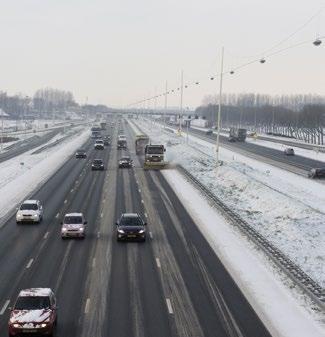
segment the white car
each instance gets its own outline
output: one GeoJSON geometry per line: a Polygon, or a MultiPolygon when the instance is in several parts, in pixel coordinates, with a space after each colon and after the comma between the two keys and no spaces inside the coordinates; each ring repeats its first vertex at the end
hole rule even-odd
{"type": "Polygon", "coordinates": [[[102,140],[96,140],[95,143],[94,148],[98,150],[103,150],[104,148],[104,141],[102,140]]]}
{"type": "Polygon", "coordinates": [[[68,213],[70,214],[66,214],[62,223],[61,231],[61,235],[62,239],[66,238],[71,237],[85,238],[86,227],[87,221],[86,222],[82,213],[68,213]]]}
{"type": "Polygon", "coordinates": [[[21,205],[18,210],[16,214],[16,222],[17,224],[22,223],[29,223],[27,222],[35,223],[39,223],[42,221],[43,215],[43,208],[39,200],[25,200],[21,205]]]}

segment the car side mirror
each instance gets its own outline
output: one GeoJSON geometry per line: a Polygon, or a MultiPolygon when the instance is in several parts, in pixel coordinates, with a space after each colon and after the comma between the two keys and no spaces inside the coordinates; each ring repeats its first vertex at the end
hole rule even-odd
{"type": "Polygon", "coordinates": [[[86,220],[84,223],[85,225],[89,223],[87,222],[86,220]]]}
{"type": "Polygon", "coordinates": [[[6,309],[10,311],[13,310],[13,307],[10,306],[6,309]]]}
{"type": "Polygon", "coordinates": [[[63,222],[61,220],[60,224],[63,225],[63,222]]]}
{"type": "Polygon", "coordinates": [[[164,149],[164,152],[166,152],[166,149],[164,149]]]}
{"type": "Polygon", "coordinates": [[[147,222],[144,222],[144,226],[147,226],[147,222]]]}
{"type": "Polygon", "coordinates": [[[117,227],[119,224],[118,220],[115,224],[117,227]]]}

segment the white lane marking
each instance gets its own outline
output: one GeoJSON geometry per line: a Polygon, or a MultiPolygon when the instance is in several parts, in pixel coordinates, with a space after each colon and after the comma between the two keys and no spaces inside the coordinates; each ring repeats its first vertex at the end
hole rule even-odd
{"type": "Polygon", "coordinates": [[[74,191],[73,187],[70,191],[72,194],[74,191]]]}
{"type": "Polygon", "coordinates": [[[147,219],[148,217],[147,213],[144,213],[144,215],[147,219]]]}
{"type": "Polygon", "coordinates": [[[64,199],[64,204],[68,203],[67,202],[67,198],[65,201],[64,199]]]}
{"type": "Polygon", "coordinates": [[[141,203],[144,204],[144,200],[141,200],[141,203]]]}
{"type": "Polygon", "coordinates": [[[29,269],[31,266],[34,260],[35,259],[31,258],[28,263],[26,267],[26,269],[29,269]]]}
{"type": "Polygon", "coordinates": [[[78,180],[76,180],[75,184],[78,184],[78,180]]]}
{"type": "Polygon", "coordinates": [[[93,269],[96,265],[96,258],[93,258],[92,265],[93,269]]]}
{"type": "Polygon", "coordinates": [[[173,311],[170,299],[168,298],[166,298],[166,302],[168,309],[169,314],[173,314],[173,311]]]}
{"type": "Polygon", "coordinates": [[[100,236],[100,232],[97,233],[97,237],[99,240],[100,236]]]}
{"type": "Polygon", "coordinates": [[[141,194],[141,189],[139,189],[138,190],[141,194]]]}
{"type": "Polygon", "coordinates": [[[9,298],[8,301],[7,299],[3,306],[0,312],[0,315],[3,315],[7,308],[10,302],[9,298]]]}
{"type": "Polygon", "coordinates": [[[156,263],[158,268],[162,268],[161,267],[160,259],[158,258],[156,258],[156,263]]]}
{"type": "Polygon", "coordinates": [[[90,302],[90,298],[87,298],[87,299],[84,312],[85,314],[89,313],[90,302]]]}
{"type": "Polygon", "coordinates": [[[149,235],[151,239],[153,239],[153,235],[152,232],[149,232],[149,235]]]}
{"type": "Polygon", "coordinates": [[[102,219],[103,217],[103,211],[100,216],[101,216],[102,219]]]}
{"type": "Polygon", "coordinates": [[[58,218],[60,215],[60,213],[57,213],[55,217],[56,218],[58,218]]]}
{"type": "Polygon", "coordinates": [[[46,232],[43,238],[46,239],[47,239],[47,238],[49,234],[49,232],[46,232]]]}

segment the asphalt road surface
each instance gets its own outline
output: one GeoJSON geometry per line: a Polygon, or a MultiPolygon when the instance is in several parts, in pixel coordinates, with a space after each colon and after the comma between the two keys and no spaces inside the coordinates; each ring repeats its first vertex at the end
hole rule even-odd
{"type": "Polygon", "coordinates": [[[177,197],[160,172],[156,171],[144,171],[141,167],[141,158],[136,157],[132,140],[132,131],[124,125],[129,146],[126,152],[134,159],[134,169],[118,169],[117,160],[124,152],[116,149],[117,127],[113,133],[113,143],[103,151],[93,150],[93,141],[89,140],[85,146],[88,151],[88,159],[70,159],[33,197],[42,201],[44,208],[44,221],[39,225],[17,225],[13,216],[0,231],[0,336],[7,336],[7,324],[10,311],[5,309],[12,305],[20,290],[29,287],[50,287],[55,291],[58,302],[58,327],[56,336],[68,337],[165,337],[172,336],[193,337],[240,336],[255,337],[270,336],[260,319],[246,300],[177,197]],[[115,223],[122,212],[138,212],[148,221],[146,243],[116,241],[115,223]],[[88,222],[85,240],[62,240],[60,236],[60,223],[66,212],[83,211],[88,222]],[[104,172],[89,170],[93,158],[102,158],[107,168],[104,172]]]}

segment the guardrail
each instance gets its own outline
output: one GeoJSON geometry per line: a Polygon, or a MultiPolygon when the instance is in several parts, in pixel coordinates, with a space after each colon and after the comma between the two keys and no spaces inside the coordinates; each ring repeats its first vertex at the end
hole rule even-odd
{"type": "Polygon", "coordinates": [[[214,206],[224,214],[231,222],[234,225],[260,248],[264,251],[269,258],[304,292],[323,310],[325,310],[325,289],[323,288],[309,276],[298,266],[270,242],[245,221],[235,212],[226,205],[205,186],[199,181],[187,170],[178,164],[177,169],[187,178],[207,197],[212,201],[214,206]]]}

